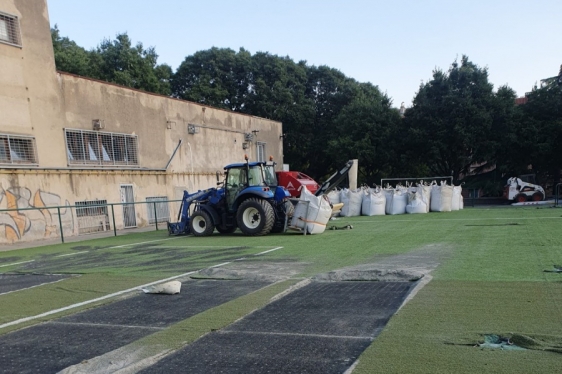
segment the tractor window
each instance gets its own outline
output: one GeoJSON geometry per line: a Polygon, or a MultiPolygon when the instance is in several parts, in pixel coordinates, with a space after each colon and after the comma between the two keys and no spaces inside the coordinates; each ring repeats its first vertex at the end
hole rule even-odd
{"type": "Polygon", "coordinates": [[[268,165],[264,167],[265,175],[265,181],[268,186],[277,186],[277,180],[275,171],[273,167],[268,165]]]}
{"type": "Polygon", "coordinates": [[[227,187],[237,187],[245,184],[245,170],[241,169],[235,169],[233,168],[228,171],[227,183],[227,187]]]}
{"type": "Polygon", "coordinates": [[[252,186],[260,186],[264,185],[263,177],[262,174],[262,170],[260,166],[255,166],[250,168],[249,173],[249,185],[252,186]]]}

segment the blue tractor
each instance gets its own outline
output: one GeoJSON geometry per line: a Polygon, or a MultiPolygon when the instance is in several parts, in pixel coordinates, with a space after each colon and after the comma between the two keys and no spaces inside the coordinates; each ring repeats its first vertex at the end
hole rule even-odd
{"type": "Polygon", "coordinates": [[[225,181],[219,181],[219,173],[217,173],[217,187],[190,194],[185,190],[178,218],[178,222],[174,223],[168,222],[168,230],[170,235],[191,234],[195,236],[209,236],[216,230],[223,234],[233,233],[238,227],[245,235],[256,236],[265,235],[271,232],[280,233],[285,231],[287,220],[294,208],[289,200],[290,194],[284,187],[278,185],[273,162],[250,162],[246,159],[245,163],[230,164],[225,167],[225,181]]]}

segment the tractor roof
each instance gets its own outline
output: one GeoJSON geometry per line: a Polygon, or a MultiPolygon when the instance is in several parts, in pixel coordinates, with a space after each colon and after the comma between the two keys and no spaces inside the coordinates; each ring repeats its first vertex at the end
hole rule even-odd
{"type": "MultiPolygon", "coordinates": [[[[246,165],[245,161],[244,163],[236,163],[230,164],[224,167],[225,170],[232,168],[236,168],[245,167],[246,165]]],[[[265,164],[265,162],[250,162],[247,164],[251,167],[265,164]]]]}

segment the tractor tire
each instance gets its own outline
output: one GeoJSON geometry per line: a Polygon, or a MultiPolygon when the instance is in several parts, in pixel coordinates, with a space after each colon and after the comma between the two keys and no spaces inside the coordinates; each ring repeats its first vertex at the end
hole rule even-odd
{"type": "Polygon", "coordinates": [[[290,225],[290,222],[295,210],[295,206],[288,199],[282,203],[282,204],[278,209],[278,214],[276,220],[272,229],[270,233],[283,233],[285,230],[285,217],[287,217],[287,224],[290,225]]]}
{"type": "Polygon", "coordinates": [[[189,225],[190,227],[190,232],[195,236],[210,236],[214,232],[215,226],[210,215],[206,212],[202,210],[198,210],[192,214],[189,225]]]}
{"type": "Polygon", "coordinates": [[[236,229],[238,227],[234,226],[228,226],[230,227],[221,226],[216,226],[216,229],[219,233],[224,234],[229,234],[233,233],[236,229]]]}
{"type": "Polygon", "coordinates": [[[275,221],[275,216],[273,208],[269,202],[265,200],[257,198],[250,198],[242,202],[237,212],[236,217],[238,227],[245,235],[254,236],[259,236],[268,234],[271,230],[275,221]]]}
{"type": "Polygon", "coordinates": [[[514,201],[518,203],[522,203],[527,201],[527,195],[520,193],[514,197],[514,201]]]}
{"type": "Polygon", "coordinates": [[[544,195],[540,192],[536,192],[531,196],[531,200],[536,202],[544,200],[544,195]]]}

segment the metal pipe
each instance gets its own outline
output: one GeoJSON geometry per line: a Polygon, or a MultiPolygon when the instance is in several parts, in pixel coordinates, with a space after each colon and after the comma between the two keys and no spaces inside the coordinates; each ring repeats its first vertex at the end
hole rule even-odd
{"type": "Polygon", "coordinates": [[[61,239],[62,243],[64,243],[64,236],[62,222],[60,211],[60,207],[57,207],[57,211],[59,220],[59,225],[60,229],[61,239]]]}
{"type": "Polygon", "coordinates": [[[168,162],[165,167],[164,170],[167,170],[170,164],[175,156],[176,153],[179,148],[183,142],[183,141],[184,140],[180,139],[177,146],[176,147],[168,162]]]}

